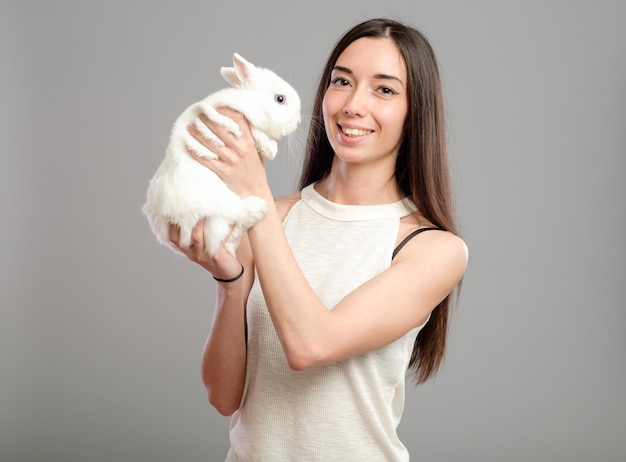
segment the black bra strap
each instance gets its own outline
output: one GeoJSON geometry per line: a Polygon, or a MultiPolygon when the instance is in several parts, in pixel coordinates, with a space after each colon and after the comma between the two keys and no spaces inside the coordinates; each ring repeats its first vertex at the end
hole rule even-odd
{"type": "Polygon", "coordinates": [[[425,231],[434,230],[444,230],[441,228],[432,227],[428,228],[420,228],[414,231],[402,240],[394,250],[392,254],[392,260],[406,243],[408,243],[412,238],[425,231]]]}

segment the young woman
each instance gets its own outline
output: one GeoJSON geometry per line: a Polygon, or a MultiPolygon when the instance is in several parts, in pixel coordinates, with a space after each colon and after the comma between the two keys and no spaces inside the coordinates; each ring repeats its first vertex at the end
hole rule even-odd
{"type": "MultiPolygon", "coordinates": [[[[239,196],[259,195],[271,205],[265,217],[248,231],[235,258],[223,250],[209,259],[205,256],[201,222],[195,229],[192,247],[181,249],[192,260],[206,268],[218,281],[215,313],[202,358],[202,375],[211,403],[221,414],[232,415],[230,461],[405,461],[410,456],[395,432],[403,410],[406,367],[414,368],[417,384],[435,375],[444,354],[451,294],[462,278],[467,264],[467,247],[455,233],[446,156],[442,96],[436,60],[428,41],[415,29],[391,20],[375,19],[357,25],[342,37],[329,57],[317,92],[299,192],[274,202],[263,165],[242,115],[225,109],[221,112],[234,118],[245,132],[239,139],[202,119],[226,143],[222,148],[202,138],[197,129],[190,127],[191,133],[220,157],[215,160],[195,158],[220,176],[239,196]]],[[[177,230],[172,228],[172,241],[177,244],[177,230]]]]}

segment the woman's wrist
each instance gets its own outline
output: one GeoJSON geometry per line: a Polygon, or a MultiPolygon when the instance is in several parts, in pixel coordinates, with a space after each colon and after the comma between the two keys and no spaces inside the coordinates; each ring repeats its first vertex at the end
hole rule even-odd
{"type": "Polygon", "coordinates": [[[216,253],[208,257],[202,261],[202,265],[217,282],[224,283],[234,282],[242,277],[244,272],[244,267],[237,257],[231,254],[222,246],[216,253]]]}
{"type": "Polygon", "coordinates": [[[248,190],[238,195],[243,199],[252,196],[260,198],[264,200],[269,203],[275,201],[271,190],[266,181],[265,184],[259,184],[255,185],[254,189],[248,190]]]}
{"type": "Polygon", "coordinates": [[[244,272],[244,267],[241,263],[241,269],[239,273],[235,276],[226,278],[219,278],[212,274],[213,279],[221,283],[230,283],[234,282],[238,280],[243,276],[244,272]]]}

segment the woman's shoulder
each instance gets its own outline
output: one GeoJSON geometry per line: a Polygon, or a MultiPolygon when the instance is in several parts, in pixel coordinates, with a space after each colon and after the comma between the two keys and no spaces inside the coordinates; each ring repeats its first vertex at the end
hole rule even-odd
{"type": "Polygon", "coordinates": [[[467,264],[468,254],[468,248],[462,237],[449,231],[442,230],[428,220],[418,214],[413,214],[403,217],[400,221],[400,227],[397,239],[397,245],[401,243],[404,239],[410,236],[410,245],[406,245],[406,249],[401,252],[406,257],[414,256],[418,259],[424,257],[424,254],[429,252],[440,255],[444,253],[462,265],[467,264]],[[428,232],[422,234],[420,230],[428,232]]]}
{"type": "Polygon", "coordinates": [[[301,192],[296,192],[275,200],[275,203],[277,211],[281,220],[285,218],[292,206],[296,203],[301,199],[301,192]]]}

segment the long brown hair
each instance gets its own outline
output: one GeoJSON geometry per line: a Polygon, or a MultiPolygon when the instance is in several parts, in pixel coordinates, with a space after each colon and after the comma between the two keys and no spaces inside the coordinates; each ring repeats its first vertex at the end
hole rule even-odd
{"type": "MultiPolygon", "coordinates": [[[[313,119],[310,127],[299,185],[300,189],[326,177],[330,172],[334,154],[327,137],[322,119],[322,107],[324,95],[329,84],[332,70],[340,54],[353,42],[362,37],[378,38],[387,37],[393,39],[399,48],[407,67],[408,83],[408,112],[405,124],[405,134],[396,163],[395,176],[401,191],[412,199],[421,214],[436,226],[456,234],[456,230],[445,140],[445,120],[441,82],[436,58],[430,44],[424,35],[415,29],[393,20],[380,18],[366,21],[352,28],[338,41],[329,58],[322,74],[313,107],[313,119]]],[[[445,354],[452,294],[450,294],[433,310],[430,320],[419,333],[415,341],[409,365],[414,372],[416,384],[423,383],[435,375],[441,364],[445,354]]]]}

